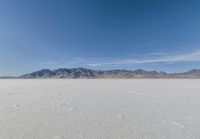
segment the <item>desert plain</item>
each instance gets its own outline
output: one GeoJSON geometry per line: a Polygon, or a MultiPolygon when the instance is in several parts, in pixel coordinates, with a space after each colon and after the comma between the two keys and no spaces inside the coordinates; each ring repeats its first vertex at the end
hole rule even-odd
{"type": "Polygon", "coordinates": [[[0,82],[0,139],[200,139],[200,80],[180,79],[2,79],[0,82]]]}

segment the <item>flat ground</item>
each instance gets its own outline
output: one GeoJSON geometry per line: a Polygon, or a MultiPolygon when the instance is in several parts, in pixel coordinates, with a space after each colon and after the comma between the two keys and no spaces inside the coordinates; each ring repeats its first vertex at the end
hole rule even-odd
{"type": "Polygon", "coordinates": [[[0,80],[0,139],[200,139],[200,80],[150,80],[103,80],[99,79],[95,80],[58,80],[60,79],[49,80],[45,79],[41,80],[14,80],[0,80]]]}

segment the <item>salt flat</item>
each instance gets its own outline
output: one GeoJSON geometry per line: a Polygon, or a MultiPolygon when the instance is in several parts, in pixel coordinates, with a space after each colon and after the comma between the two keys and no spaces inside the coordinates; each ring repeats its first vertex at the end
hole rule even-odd
{"type": "Polygon", "coordinates": [[[0,80],[0,139],[200,139],[200,80],[162,80],[158,79],[154,80],[104,80],[100,79],[94,80],[61,80],[59,79],[23,80],[12,79],[14,80],[0,80]]]}

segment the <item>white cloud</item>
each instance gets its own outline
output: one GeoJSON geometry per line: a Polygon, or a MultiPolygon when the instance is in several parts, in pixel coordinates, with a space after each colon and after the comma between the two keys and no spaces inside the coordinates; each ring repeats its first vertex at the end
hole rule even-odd
{"type": "Polygon", "coordinates": [[[200,50],[197,51],[188,53],[186,53],[178,54],[177,52],[173,53],[162,53],[164,52],[158,53],[151,53],[145,54],[136,58],[129,58],[115,59],[107,57],[99,58],[73,58],[68,60],[54,61],[50,61],[40,62],[33,64],[32,64],[28,66],[43,68],[53,68],[51,69],[62,67],[79,67],[94,68],[106,66],[114,66],[129,65],[148,64],[170,63],[183,62],[189,62],[196,61],[200,61],[200,50]]]}
{"type": "Polygon", "coordinates": [[[166,54],[166,53],[162,55],[157,55],[157,57],[148,57],[140,59],[131,58],[118,60],[114,60],[102,62],[98,62],[89,64],[90,66],[95,67],[110,65],[123,65],[140,64],[157,63],[170,63],[181,62],[185,62],[200,61],[200,50],[198,51],[188,53],[180,54],[166,54]]]}

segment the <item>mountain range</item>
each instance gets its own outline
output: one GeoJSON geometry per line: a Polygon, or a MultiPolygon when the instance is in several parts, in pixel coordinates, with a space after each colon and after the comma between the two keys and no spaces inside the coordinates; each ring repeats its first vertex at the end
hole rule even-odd
{"type": "Polygon", "coordinates": [[[76,79],[82,78],[91,79],[102,78],[102,79],[106,78],[107,79],[121,79],[125,78],[129,79],[133,78],[137,79],[150,78],[177,78],[196,79],[200,79],[200,69],[194,69],[186,72],[178,73],[166,73],[162,71],[161,72],[153,71],[145,71],[141,69],[135,70],[134,71],[128,70],[95,70],[83,68],[69,68],[71,69],[63,68],[58,68],[60,69],[53,70],[45,69],[31,73],[27,74],[17,77],[16,78],[28,79],[43,78],[57,78],[76,79]]]}

